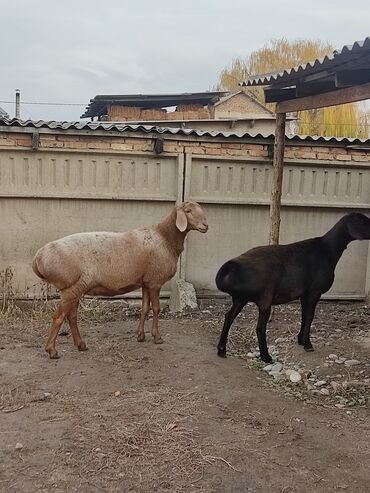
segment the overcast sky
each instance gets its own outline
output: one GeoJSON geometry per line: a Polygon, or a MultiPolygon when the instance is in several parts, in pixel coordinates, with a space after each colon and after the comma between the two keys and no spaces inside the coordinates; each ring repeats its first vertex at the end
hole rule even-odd
{"type": "MultiPolygon", "coordinates": [[[[244,57],[273,38],[308,39],[318,38],[331,43],[338,48],[370,35],[370,0],[316,0],[299,3],[291,0],[266,0],[262,1],[232,0],[188,0],[180,2],[176,0],[138,0],[134,1],[116,0],[1,0],[0,87],[0,101],[14,101],[15,88],[20,88],[22,101],[36,102],[83,103],[84,106],[54,106],[22,105],[21,117],[37,119],[74,120],[79,118],[89,100],[97,94],[115,94],[189,92],[209,90],[216,83],[220,70],[235,57],[244,57]]],[[[0,106],[14,117],[14,105],[0,102],[0,106]]]]}

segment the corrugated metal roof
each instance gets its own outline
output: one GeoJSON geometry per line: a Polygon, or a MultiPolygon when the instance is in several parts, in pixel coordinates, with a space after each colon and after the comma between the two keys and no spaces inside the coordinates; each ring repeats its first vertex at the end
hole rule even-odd
{"type": "MultiPolygon", "coordinates": [[[[10,127],[16,132],[20,127],[23,128],[54,130],[58,130],[65,131],[69,130],[84,131],[89,130],[94,131],[119,132],[134,132],[148,134],[161,134],[180,135],[202,137],[218,137],[238,139],[249,138],[271,139],[275,138],[273,134],[266,135],[259,133],[254,134],[249,132],[242,134],[237,134],[233,132],[217,131],[207,131],[198,129],[182,128],[176,128],[148,125],[140,125],[106,122],[83,122],[79,121],[71,122],[45,121],[41,120],[37,121],[30,120],[10,119],[4,119],[0,118],[0,132],[1,126],[10,127]]],[[[290,141],[340,143],[353,143],[370,144],[370,139],[328,137],[314,136],[295,135],[285,137],[290,141]]]]}
{"type": "Polygon", "coordinates": [[[241,83],[242,86],[254,86],[269,85],[274,82],[279,83],[289,82],[312,73],[332,69],[345,63],[356,54],[365,55],[368,51],[370,54],[370,37],[366,37],[363,41],[357,41],[351,45],[346,45],[339,50],[335,50],[332,55],[319,59],[288,69],[284,69],[280,71],[257,75],[241,83]]]}
{"type": "Polygon", "coordinates": [[[107,106],[112,105],[146,108],[162,108],[174,106],[181,104],[195,104],[206,105],[219,100],[219,98],[227,94],[227,91],[210,91],[206,92],[187,93],[171,94],[142,94],[120,95],[96,95],[90,102],[81,118],[85,118],[105,115],[107,112],[107,106]]]}

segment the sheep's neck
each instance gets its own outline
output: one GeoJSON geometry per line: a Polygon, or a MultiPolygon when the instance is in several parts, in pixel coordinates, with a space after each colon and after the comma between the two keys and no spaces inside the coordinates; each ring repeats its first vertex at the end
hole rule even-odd
{"type": "Polygon", "coordinates": [[[332,260],[335,267],[348,245],[353,239],[349,234],[345,225],[342,221],[340,221],[334,225],[332,229],[327,232],[322,238],[324,244],[329,251],[332,260]]]}
{"type": "Polygon", "coordinates": [[[176,210],[168,216],[160,223],[158,225],[158,229],[162,235],[166,240],[171,249],[173,250],[178,257],[181,254],[184,248],[184,241],[188,230],[183,231],[185,232],[180,232],[176,226],[176,210]]]}

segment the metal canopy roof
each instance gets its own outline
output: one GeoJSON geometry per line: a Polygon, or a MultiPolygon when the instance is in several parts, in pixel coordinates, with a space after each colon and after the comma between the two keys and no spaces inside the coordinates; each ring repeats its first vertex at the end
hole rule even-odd
{"type": "Polygon", "coordinates": [[[196,104],[205,105],[216,102],[223,96],[229,92],[218,92],[181,93],[183,94],[159,94],[145,95],[141,94],[131,95],[96,95],[90,102],[81,118],[85,118],[99,116],[106,114],[108,105],[112,105],[138,107],[147,109],[154,108],[162,108],[184,104],[196,104]]]}
{"type": "MultiPolygon", "coordinates": [[[[93,135],[99,132],[109,135],[117,135],[125,132],[143,134],[156,134],[179,135],[199,137],[241,139],[245,138],[274,140],[274,134],[251,133],[247,132],[241,135],[231,131],[204,130],[187,128],[168,127],[157,125],[147,124],[149,125],[139,124],[110,122],[52,121],[38,120],[40,121],[0,118],[0,131],[10,131],[14,132],[21,131],[34,131],[50,133],[59,131],[76,133],[83,132],[93,135]]],[[[296,142],[313,142],[321,144],[331,144],[333,145],[342,144],[346,146],[355,144],[369,146],[370,139],[324,137],[314,136],[294,135],[292,136],[286,136],[287,141],[296,142]]]]}
{"type": "Polygon", "coordinates": [[[280,111],[292,111],[339,104],[366,99],[370,97],[370,36],[361,41],[357,41],[352,45],[346,45],[340,50],[334,51],[332,55],[293,68],[267,74],[258,75],[240,84],[243,86],[269,86],[264,89],[266,102],[273,102],[280,103],[280,111]],[[327,95],[330,93],[334,98],[323,97],[314,101],[309,100],[310,97],[327,95]],[[281,105],[284,101],[291,104],[281,105]],[[356,91],[348,89],[354,89],[356,86],[356,91]]]}

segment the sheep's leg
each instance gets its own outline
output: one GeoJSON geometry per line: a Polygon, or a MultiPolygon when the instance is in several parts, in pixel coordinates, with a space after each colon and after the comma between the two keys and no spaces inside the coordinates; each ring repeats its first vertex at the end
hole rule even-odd
{"type": "Polygon", "coordinates": [[[137,332],[137,338],[138,342],[143,342],[145,339],[144,325],[148,315],[150,308],[150,303],[149,290],[143,286],[142,291],[142,309],[141,313],[140,320],[137,332]]]}
{"type": "Polygon", "coordinates": [[[225,315],[224,323],[223,327],[217,348],[218,348],[218,356],[222,357],[226,357],[226,348],[229,330],[233,322],[237,316],[246,304],[245,300],[238,299],[233,297],[233,304],[229,311],[225,315]]]}
{"type": "Polygon", "coordinates": [[[58,305],[53,315],[53,319],[52,324],[49,331],[48,337],[45,348],[45,351],[49,353],[49,357],[52,359],[56,359],[59,357],[55,346],[56,341],[58,334],[61,327],[65,318],[71,309],[71,300],[68,301],[64,299],[62,294],[62,299],[58,305]]]}
{"type": "Polygon", "coordinates": [[[160,290],[161,289],[155,288],[149,291],[153,315],[153,320],[151,333],[154,339],[155,344],[159,344],[163,343],[163,340],[160,335],[158,328],[158,318],[160,310],[160,302],[159,298],[160,290]]]}
{"type": "Polygon", "coordinates": [[[77,312],[78,310],[79,300],[78,300],[71,304],[71,308],[67,315],[68,322],[70,327],[73,339],[75,345],[78,349],[79,351],[83,351],[87,350],[87,347],[80,334],[79,331],[77,323],[77,312]]]}
{"type": "Polygon", "coordinates": [[[303,345],[304,321],[305,323],[306,313],[306,299],[305,295],[300,298],[301,306],[301,325],[300,330],[297,337],[297,341],[299,345],[303,345]]]}
{"type": "Polygon", "coordinates": [[[302,306],[302,310],[303,326],[300,332],[300,344],[303,345],[305,350],[309,352],[315,351],[310,340],[310,330],[312,322],[314,317],[316,306],[320,298],[321,294],[311,294],[301,299],[302,306]]]}
{"type": "Polygon", "coordinates": [[[270,316],[271,310],[271,306],[266,307],[259,307],[259,315],[257,325],[257,334],[259,346],[260,354],[262,361],[267,363],[271,363],[272,359],[268,352],[267,342],[266,337],[266,326],[270,316]]]}

